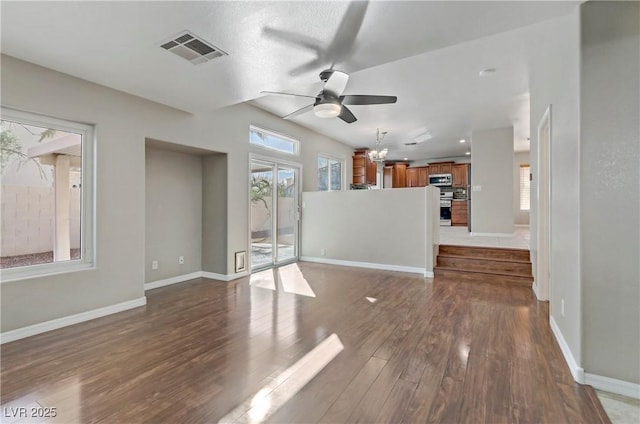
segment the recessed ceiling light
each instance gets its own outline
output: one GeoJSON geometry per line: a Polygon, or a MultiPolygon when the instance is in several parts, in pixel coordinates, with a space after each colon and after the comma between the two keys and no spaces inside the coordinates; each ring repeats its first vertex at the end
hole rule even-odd
{"type": "Polygon", "coordinates": [[[405,157],[403,160],[407,160],[409,159],[405,157]]]}
{"type": "Polygon", "coordinates": [[[459,141],[460,143],[464,143],[467,141],[464,139],[460,139],[459,141]]]}
{"type": "Polygon", "coordinates": [[[488,68],[479,72],[479,76],[487,76],[492,74],[496,72],[498,70],[495,68],[488,68]]]}
{"type": "Polygon", "coordinates": [[[471,152],[468,151],[464,154],[468,155],[471,155],[471,152]]]}

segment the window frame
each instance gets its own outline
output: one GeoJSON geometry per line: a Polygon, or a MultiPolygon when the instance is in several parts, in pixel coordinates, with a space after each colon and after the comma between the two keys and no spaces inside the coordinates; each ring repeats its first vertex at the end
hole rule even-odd
{"type": "Polygon", "coordinates": [[[283,140],[292,143],[294,148],[294,152],[293,153],[285,151],[272,147],[264,145],[252,143],[251,141],[251,137],[249,137],[249,144],[258,148],[271,152],[276,152],[280,154],[291,156],[300,156],[300,144],[299,140],[281,133],[259,127],[254,125],[249,125],[249,135],[252,131],[269,135],[283,140]]]}
{"type": "Polygon", "coordinates": [[[519,186],[519,210],[529,212],[531,208],[531,180],[530,176],[531,172],[531,168],[529,164],[521,164],[519,167],[519,176],[518,180],[519,186]],[[529,203],[527,208],[523,208],[523,197],[524,193],[523,190],[525,185],[528,185],[528,203],[529,203]],[[523,172],[526,168],[526,177],[523,177],[523,172]]]}
{"type": "Polygon", "coordinates": [[[0,269],[0,283],[10,282],[85,270],[96,268],[96,239],[95,235],[96,225],[96,135],[97,131],[96,126],[52,117],[2,106],[0,110],[0,118],[3,120],[46,128],[51,128],[62,131],[80,134],[82,138],[82,176],[80,242],[81,255],[80,259],[0,269]]]}
{"type": "Polygon", "coordinates": [[[324,153],[319,153],[316,161],[318,180],[318,191],[326,192],[337,191],[341,191],[345,190],[345,175],[346,171],[345,166],[346,162],[345,159],[337,156],[324,153]],[[328,167],[327,190],[320,190],[319,183],[319,161],[321,158],[329,161],[328,167]],[[331,165],[331,161],[340,163],[341,167],[340,176],[340,189],[336,190],[331,189],[331,174],[330,169],[331,165]]]}

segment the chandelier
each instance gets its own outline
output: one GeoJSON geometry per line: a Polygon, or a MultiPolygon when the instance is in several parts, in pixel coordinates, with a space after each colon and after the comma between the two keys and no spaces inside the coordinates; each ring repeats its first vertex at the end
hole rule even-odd
{"type": "Polygon", "coordinates": [[[388,148],[380,149],[380,144],[382,140],[383,140],[387,133],[386,131],[382,132],[377,128],[376,143],[375,149],[369,151],[368,154],[370,161],[377,162],[381,163],[385,161],[387,156],[388,148]]]}

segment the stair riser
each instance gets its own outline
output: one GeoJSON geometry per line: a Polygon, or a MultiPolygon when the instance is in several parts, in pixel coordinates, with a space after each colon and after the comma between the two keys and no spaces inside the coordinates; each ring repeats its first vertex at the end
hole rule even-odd
{"type": "Polygon", "coordinates": [[[494,249],[481,247],[449,246],[441,245],[439,248],[439,254],[446,255],[455,255],[469,257],[485,258],[508,259],[522,261],[529,261],[529,251],[516,249],[494,249]]]}
{"type": "Polygon", "coordinates": [[[437,266],[461,269],[459,270],[478,271],[492,273],[501,273],[518,274],[518,275],[531,277],[531,264],[527,262],[526,263],[497,261],[493,261],[490,259],[475,259],[444,257],[439,256],[437,260],[437,266]]]}
{"type": "Polygon", "coordinates": [[[525,277],[509,276],[485,274],[473,273],[461,271],[442,270],[436,269],[434,270],[436,278],[479,283],[485,283],[505,285],[515,285],[528,287],[532,287],[533,277],[525,277]]]}

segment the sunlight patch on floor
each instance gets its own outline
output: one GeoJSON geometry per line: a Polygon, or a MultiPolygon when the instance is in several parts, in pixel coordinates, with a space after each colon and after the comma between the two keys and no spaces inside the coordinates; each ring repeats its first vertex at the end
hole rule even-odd
{"type": "Polygon", "coordinates": [[[344,348],[340,338],[334,333],[299,360],[276,377],[268,384],[262,388],[254,395],[250,397],[220,420],[219,423],[247,423],[256,424],[265,421],[297,393],[336,357],[344,348]]]}
{"type": "Polygon", "coordinates": [[[251,274],[250,279],[250,285],[256,287],[268,289],[276,291],[276,284],[272,268],[267,270],[251,274]]]}
{"type": "Polygon", "coordinates": [[[269,269],[255,273],[250,275],[250,285],[254,287],[262,288],[276,291],[279,282],[284,292],[310,297],[316,297],[315,293],[302,273],[297,264],[293,264],[280,267],[279,268],[269,269]]]}
{"type": "Polygon", "coordinates": [[[297,264],[292,264],[290,265],[284,266],[277,269],[279,278],[285,292],[311,297],[317,297],[300,270],[297,264]]]}

